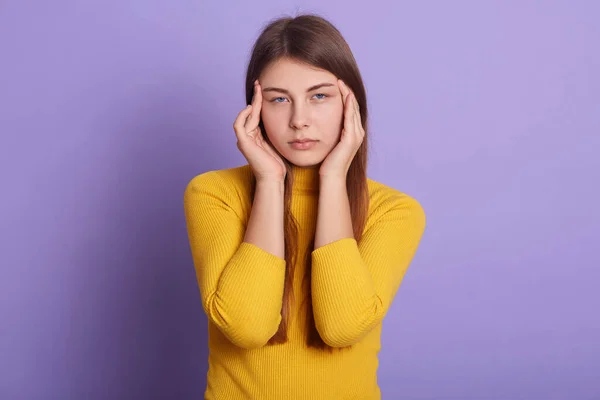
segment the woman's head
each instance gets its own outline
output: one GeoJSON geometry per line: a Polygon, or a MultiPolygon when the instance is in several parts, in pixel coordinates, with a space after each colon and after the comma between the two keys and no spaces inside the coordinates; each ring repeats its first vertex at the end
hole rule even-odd
{"type": "MultiPolygon", "coordinates": [[[[260,127],[264,138],[282,157],[287,169],[284,187],[284,232],[286,272],[281,314],[282,319],[278,330],[268,343],[273,344],[286,342],[293,297],[294,272],[297,259],[299,226],[291,211],[291,200],[294,175],[292,165],[303,167],[318,167],[339,141],[343,125],[343,104],[337,80],[341,79],[353,91],[360,108],[361,121],[365,132],[362,142],[347,172],[346,183],[352,221],[354,238],[359,241],[362,236],[368,211],[369,201],[366,172],[368,135],[367,122],[367,101],[364,87],[356,62],[348,45],[340,33],[331,23],[316,15],[301,15],[294,18],[284,17],[270,22],[258,38],[253,48],[246,75],[246,101],[249,105],[252,101],[254,81],[259,79],[263,93],[260,127]],[[304,138],[313,139],[320,141],[307,150],[296,150],[290,145],[291,141],[304,138]]],[[[316,348],[332,350],[322,339],[316,328],[312,308],[310,291],[306,296],[307,306],[307,345],[316,348]]],[[[311,259],[309,254],[306,260],[304,282],[311,282],[311,259]]],[[[254,199],[255,188],[251,193],[254,199]]],[[[252,186],[256,188],[255,178],[252,186]]]]}
{"type": "Polygon", "coordinates": [[[261,117],[265,132],[273,146],[283,157],[293,164],[304,167],[318,165],[339,141],[343,118],[343,108],[342,97],[337,82],[337,77],[329,71],[318,69],[308,64],[302,63],[290,58],[281,58],[268,65],[259,78],[263,94],[261,117]],[[293,148],[292,140],[310,139],[318,141],[314,146],[306,150],[293,148]]]}
{"type": "Polygon", "coordinates": [[[267,25],[255,43],[247,71],[246,82],[246,98],[248,105],[252,99],[254,80],[259,79],[263,93],[260,125],[265,138],[285,160],[292,164],[306,167],[319,165],[339,141],[343,123],[343,103],[337,80],[342,79],[354,93],[358,101],[363,124],[366,132],[367,115],[366,98],[362,79],[351,50],[339,31],[330,23],[321,17],[313,15],[302,15],[294,18],[290,17],[279,18],[267,25]],[[310,150],[296,150],[291,145],[291,141],[304,138],[318,140],[310,150]]]}

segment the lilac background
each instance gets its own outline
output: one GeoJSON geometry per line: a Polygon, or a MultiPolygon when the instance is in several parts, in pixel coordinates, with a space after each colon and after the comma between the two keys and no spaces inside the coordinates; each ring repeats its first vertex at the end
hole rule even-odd
{"type": "Polygon", "coordinates": [[[486,1],[371,2],[351,5],[346,1],[251,1],[245,2],[174,0],[44,1],[6,0],[0,3],[0,248],[0,399],[200,399],[204,391],[207,353],[206,327],[186,236],[182,199],[185,184],[197,173],[245,164],[230,125],[243,104],[243,76],[249,50],[263,23],[282,13],[317,11],[336,24],[351,45],[366,82],[371,110],[371,154],[369,176],[417,197],[427,211],[428,227],[419,251],[385,321],[379,379],[384,399],[600,399],[599,243],[600,125],[600,7],[596,1],[486,1]]]}

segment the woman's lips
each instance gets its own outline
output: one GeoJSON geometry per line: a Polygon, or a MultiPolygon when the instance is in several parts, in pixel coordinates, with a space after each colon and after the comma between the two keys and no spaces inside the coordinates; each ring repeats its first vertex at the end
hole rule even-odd
{"type": "Polygon", "coordinates": [[[292,142],[291,141],[291,145],[294,149],[301,150],[306,150],[312,148],[319,141],[313,140],[309,140],[311,141],[296,142],[298,141],[292,142]]]}

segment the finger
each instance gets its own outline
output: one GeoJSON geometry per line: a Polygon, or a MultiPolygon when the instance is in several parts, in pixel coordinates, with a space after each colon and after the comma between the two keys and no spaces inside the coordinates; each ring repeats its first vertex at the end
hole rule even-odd
{"type": "Polygon", "coordinates": [[[342,93],[342,100],[344,107],[346,104],[346,100],[348,93],[348,89],[344,82],[340,79],[338,79],[338,85],[340,89],[341,95],[342,93]]]}
{"type": "Polygon", "coordinates": [[[343,87],[343,91],[345,95],[349,94],[350,92],[354,97],[354,93],[351,89],[344,81],[340,80],[341,82],[341,86],[343,87]]]}
{"type": "MultiPolygon", "coordinates": [[[[354,108],[356,113],[360,116],[360,108],[358,105],[358,102],[354,93],[344,82],[344,84],[346,92],[351,94],[352,96],[352,100],[351,100],[353,108],[354,108]]],[[[357,128],[361,126],[361,124],[359,124],[358,123],[357,128]]],[[[360,117],[359,116],[359,119],[360,121],[360,117]]]]}
{"type": "Polygon", "coordinates": [[[351,98],[351,93],[348,93],[347,97],[346,98],[346,103],[344,109],[344,128],[346,132],[353,132],[353,129],[355,129],[354,124],[353,108],[351,98]]]}
{"type": "Polygon", "coordinates": [[[360,136],[364,134],[364,129],[362,124],[362,120],[359,103],[354,94],[353,92],[353,101],[357,118],[357,132],[360,136]]]}
{"type": "Polygon", "coordinates": [[[256,80],[253,88],[254,92],[252,102],[253,109],[251,114],[245,126],[247,131],[252,131],[256,129],[260,120],[260,116],[262,101],[262,95],[260,85],[256,80]]]}
{"type": "Polygon", "coordinates": [[[260,107],[261,103],[259,103],[260,98],[259,97],[259,90],[258,81],[254,81],[252,103],[252,112],[245,125],[246,132],[250,133],[254,131],[258,125],[260,118],[260,107]]]}
{"type": "MultiPolygon", "coordinates": [[[[360,117],[357,111],[355,106],[353,106],[353,112],[352,112],[354,120],[355,128],[355,133],[356,135],[360,135],[360,128],[361,124],[360,121],[360,117]]],[[[352,102],[355,103],[354,98],[352,102]]]]}
{"type": "Polygon", "coordinates": [[[357,113],[356,101],[354,95],[352,97],[352,104],[353,106],[352,111],[354,122],[355,130],[354,134],[358,136],[356,137],[360,137],[361,133],[361,125],[360,116],[358,112],[357,113]]]}
{"type": "Polygon", "coordinates": [[[244,136],[245,132],[244,126],[248,117],[250,114],[252,110],[252,105],[247,105],[238,115],[235,120],[233,126],[235,132],[238,137],[239,140],[241,136],[244,136]]]}
{"type": "Polygon", "coordinates": [[[356,113],[355,111],[356,119],[357,132],[361,137],[364,133],[364,130],[362,124],[362,120],[360,112],[360,108],[357,101],[355,97],[353,96],[355,107],[356,113]]]}
{"type": "Polygon", "coordinates": [[[360,114],[360,108],[358,102],[358,101],[355,96],[353,92],[353,100],[354,106],[356,110],[357,113],[360,114]]]}

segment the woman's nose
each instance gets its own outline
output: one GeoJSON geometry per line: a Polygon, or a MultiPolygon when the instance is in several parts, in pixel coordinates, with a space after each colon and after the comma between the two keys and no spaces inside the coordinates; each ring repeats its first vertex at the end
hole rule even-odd
{"type": "Polygon", "coordinates": [[[309,117],[309,112],[305,106],[301,105],[300,106],[296,105],[294,108],[290,123],[294,129],[301,129],[307,126],[309,126],[310,122],[309,117]]]}

